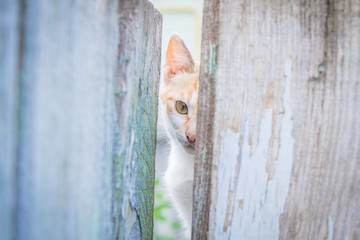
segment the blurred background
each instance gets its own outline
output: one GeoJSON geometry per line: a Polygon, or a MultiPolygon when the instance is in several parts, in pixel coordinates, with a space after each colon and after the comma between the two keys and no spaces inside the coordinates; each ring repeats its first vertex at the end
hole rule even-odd
{"type": "Polygon", "coordinates": [[[202,16],[203,0],[185,0],[181,1],[171,0],[150,0],[153,4],[155,8],[159,10],[163,16],[162,35],[162,61],[164,60],[167,44],[171,34],[176,31],[183,39],[186,45],[190,51],[195,61],[199,61],[200,59],[201,30],[202,22],[202,16]]]}
{"type": "MultiPolygon", "coordinates": [[[[153,4],[161,13],[163,17],[162,34],[162,66],[163,66],[168,42],[172,33],[176,32],[181,36],[192,55],[195,61],[199,62],[200,58],[201,31],[202,19],[203,0],[185,0],[181,1],[171,0],[150,0],[153,4]]],[[[167,167],[167,155],[169,147],[163,137],[158,135],[155,172],[156,170],[155,193],[154,220],[154,240],[162,240],[181,239],[182,233],[181,225],[176,217],[176,213],[172,206],[163,183],[162,178],[167,167]]]]}

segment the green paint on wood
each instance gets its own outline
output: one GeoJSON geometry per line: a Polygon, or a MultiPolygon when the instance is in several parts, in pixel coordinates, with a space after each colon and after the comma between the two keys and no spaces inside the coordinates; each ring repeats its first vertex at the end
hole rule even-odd
{"type": "Polygon", "coordinates": [[[130,186],[130,199],[131,205],[136,211],[140,221],[141,237],[143,239],[150,239],[152,236],[153,222],[152,224],[153,214],[153,204],[154,200],[153,195],[155,170],[154,167],[154,158],[156,139],[156,132],[153,130],[156,129],[157,115],[156,107],[157,105],[157,98],[151,98],[157,95],[157,84],[154,84],[154,79],[150,78],[147,71],[139,81],[138,97],[137,101],[133,103],[134,113],[133,117],[135,137],[132,153],[132,160],[137,162],[132,166],[131,177],[135,183],[130,186]]]}
{"type": "Polygon", "coordinates": [[[126,22],[120,32],[121,40],[119,47],[119,67],[118,72],[119,78],[117,83],[120,87],[115,95],[117,99],[117,113],[120,117],[123,110],[129,113],[127,119],[118,119],[119,129],[122,140],[123,147],[120,154],[123,158],[122,187],[123,194],[121,199],[117,199],[117,203],[124,209],[119,225],[126,228],[121,229],[116,239],[152,239],[153,224],[154,184],[155,171],[154,166],[156,137],[158,82],[160,77],[161,15],[146,1],[130,1],[126,4],[119,6],[125,8],[120,15],[120,22],[126,22]],[[122,94],[125,90],[127,94],[122,94]]]}
{"type": "Polygon", "coordinates": [[[119,97],[125,96],[127,93],[127,91],[123,90],[119,91],[114,94],[119,97]]]}
{"type": "Polygon", "coordinates": [[[216,44],[214,44],[210,43],[210,49],[209,54],[210,54],[209,58],[208,67],[209,75],[212,75],[214,77],[213,80],[216,81],[216,44]]]}

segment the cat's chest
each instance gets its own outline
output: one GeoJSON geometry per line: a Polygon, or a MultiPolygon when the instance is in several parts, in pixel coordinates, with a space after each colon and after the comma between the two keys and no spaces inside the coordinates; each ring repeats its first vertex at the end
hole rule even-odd
{"type": "Polygon", "coordinates": [[[194,155],[181,151],[177,151],[176,149],[172,149],[172,151],[170,152],[168,169],[167,172],[168,177],[172,179],[174,181],[178,183],[190,181],[193,181],[194,169],[194,155]]]}

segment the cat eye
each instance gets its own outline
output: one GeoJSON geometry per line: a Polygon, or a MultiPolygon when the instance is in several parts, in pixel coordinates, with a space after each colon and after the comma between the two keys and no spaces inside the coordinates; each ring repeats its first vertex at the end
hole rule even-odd
{"type": "Polygon", "coordinates": [[[176,102],[175,106],[177,111],[181,114],[185,114],[184,115],[188,113],[188,109],[186,104],[184,102],[180,101],[176,101],[176,102]]]}

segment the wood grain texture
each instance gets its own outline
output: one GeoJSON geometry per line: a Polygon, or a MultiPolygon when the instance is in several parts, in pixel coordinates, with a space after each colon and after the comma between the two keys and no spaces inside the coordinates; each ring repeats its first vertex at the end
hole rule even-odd
{"type": "Polygon", "coordinates": [[[118,211],[126,210],[116,220],[119,224],[119,229],[126,230],[117,234],[117,239],[153,239],[153,216],[155,165],[154,159],[155,155],[157,116],[158,86],[160,75],[162,16],[148,1],[136,0],[132,1],[120,1],[120,7],[121,11],[119,17],[120,24],[119,61],[116,84],[116,103],[119,131],[128,131],[120,135],[120,149],[119,162],[115,162],[118,170],[114,176],[122,175],[122,180],[117,183],[123,186],[116,196],[116,200],[118,211]]]}
{"type": "MultiPolygon", "coordinates": [[[[218,39],[216,65],[215,97],[207,100],[207,106],[200,105],[199,117],[214,113],[212,127],[212,150],[207,159],[212,159],[211,201],[210,208],[202,211],[210,213],[208,239],[358,239],[360,226],[360,114],[360,71],[358,67],[360,63],[360,4],[359,0],[329,1],[230,1],[224,0],[219,2],[218,12],[219,24],[214,26],[204,24],[203,31],[218,39]]],[[[199,136],[205,136],[204,127],[198,126],[199,136]]],[[[209,186],[199,181],[194,189],[209,186]]],[[[202,58],[202,66],[208,64],[208,59],[202,58]]],[[[203,144],[197,143],[198,156],[203,144]]],[[[207,80],[200,75],[200,81],[207,80]]],[[[213,1],[205,1],[208,6],[213,1]]],[[[204,217],[196,221],[208,220],[204,217]]],[[[204,123],[199,119],[199,126],[204,123]]]]}
{"type": "Polygon", "coordinates": [[[218,46],[218,30],[219,0],[205,1],[204,6],[201,58],[199,92],[199,97],[198,102],[200,110],[197,117],[197,139],[196,143],[194,175],[193,210],[192,235],[192,239],[207,239],[208,226],[209,220],[209,211],[211,200],[211,179],[213,156],[213,126],[215,115],[215,103],[208,100],[215,98],[215,90],[218,46]]]}
{"type": "Polygon", "coordinates": [[[154,167],[157,109],[157,92],[160,74],[161,16],[147,1],[97,1],[59,1],[1,1],[0,32],[0,73],[2,77],[0,83],[0,131],[0,167],[0,239],[37,239],[152,239],[154,167]],[[136,14],[123,18],[128,13],[125,5],[132,6],[136,14]],[[129,45],[121,45],[128,40],[129,45]],[[134,28],[129,33],[130,25],[134,28]]]}

